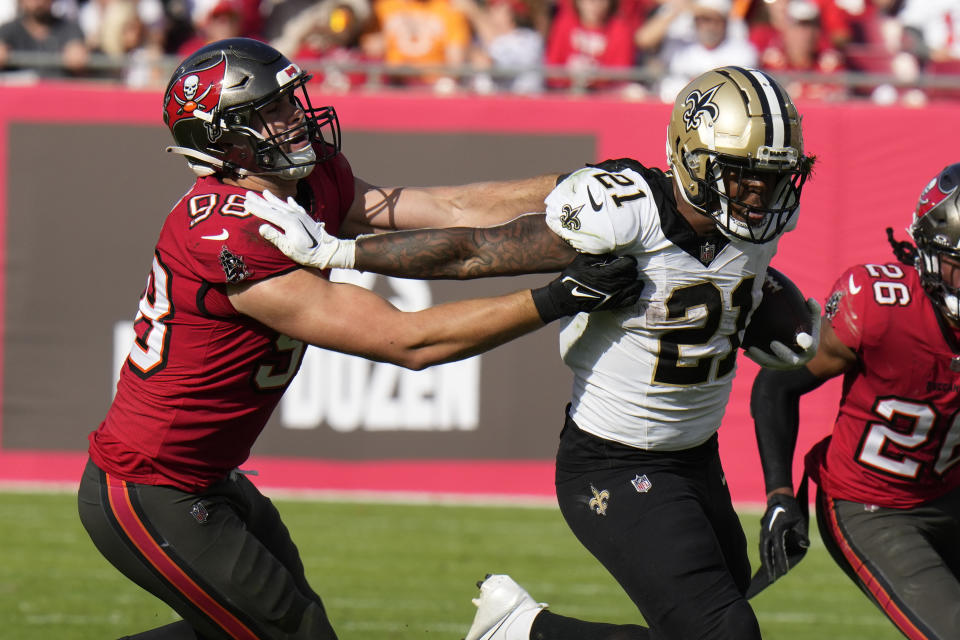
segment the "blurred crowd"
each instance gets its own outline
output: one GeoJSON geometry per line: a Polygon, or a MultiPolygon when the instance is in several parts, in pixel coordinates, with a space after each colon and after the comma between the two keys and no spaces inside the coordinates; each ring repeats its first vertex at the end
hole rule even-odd
{"type": "Polygon", "coordinates": [[[564,90],[619,93],[631,98],[659,98],[669,103],[687,81],[709,68],[727,64],[765,68],[783,79],[794,98],[836,100],[865,96],[877,102],[921,105],[932,99],[960,99],[960,0],[0,0],[0,65],[4,76],[107,78],[140,87],[163,85],[176,62],[207,42],[237,35],[263,39],[316,73],[331,91],[371,85],[427,87],[442,94],[460,91],[534,93],[564,90]]]}

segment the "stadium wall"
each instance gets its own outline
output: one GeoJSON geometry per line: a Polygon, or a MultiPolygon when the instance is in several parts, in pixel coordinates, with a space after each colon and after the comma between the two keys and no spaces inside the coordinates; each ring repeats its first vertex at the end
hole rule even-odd
{"type": "MultiPolygon", "coordinates": [[[[85,459],[86,438],[106,412],[148,270],[152,248],[164,216],[193,179],[180,157],[163,153],[170,136],[161,123],[161,95],[98,86],[53,85],[0,88],[0,350],[0,483],[76,483],[85,459]]],[[[469,361],[413,372],[314,349],[246,465],[259,471],[261,486],[307,491],[514,497],[548,499],[552,494],[552,459],[571,380],[556,351],[556,328],[549,328],[469,361]]],[[[570,170],[588,161],[627,155],[663,168],[668,106],[588,97],[445,97],[358,94],[319,97],[337,108],[344,134],[344,149],[357,175],[377,184],[452,184],[570,170]]],[[[956,133],[943,135],[957,115],[956,106],[930,106],[921,110],[858,104],[801,103],[808,152],[818,156],[813,177],[805,188],[798,228],[783,241],[773,265],[791,276],[807,294],[822,299],[835,278],[849,263],[893,261],[883,230],[891,225],[901,239],[924,182],[955,158],[956,133]]],[[[763,490],[748,404],[756,365],[740,357],[738,376],[721,433],[721,448],[734,500],[742,504],[762,501],[763,490]]],[[[547,281],[546,275],[464,282],[422,282],[345,273],[337,275],[371,287],[408,309],[465,297],[491,295],[547,281]]],[[[803,399],[801,449],[829,432],[840,387],[836,380],[803,399]]]]}

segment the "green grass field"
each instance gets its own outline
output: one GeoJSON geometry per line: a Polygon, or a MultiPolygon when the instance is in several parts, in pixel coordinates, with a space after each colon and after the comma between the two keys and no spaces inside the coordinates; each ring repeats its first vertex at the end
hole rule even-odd
{"type": "MultiPolygon", "coordinates": [[[[575,540],[555,508],[379,504],[360,502],[275,500],[300,548],[313,587],[322,595],[341,640],[461,639],[474,615],[475,581],[488,572],[509,572],[539,600],[548,602],[556,613],[609,622],[638,622],[634,607],[595,560],[575,540]]],[[[176,620],[169,608],[127,581],[98,555],[77,520],[74,495],[6,492],[0,496],[0,636],[14,640],[106,640],[176,620]]],[[[766,639],[892,640],[902,637],[831,561],[814,530],[811,550],[800,566],[753,601],[766,639]]],[[[759,514],[749,512],[742,516],[755,553],[759,514]]]]}

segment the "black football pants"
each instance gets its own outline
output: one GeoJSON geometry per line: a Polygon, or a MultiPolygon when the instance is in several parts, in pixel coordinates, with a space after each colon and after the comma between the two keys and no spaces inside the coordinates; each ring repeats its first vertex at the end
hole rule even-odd
{"type": "MultiPolygon", "coordinates": [[[[577,538],[600,561],[625,590],[650,626],[650,637],[659,640],[759,640],[760,633],[755,614],[743,596],[751,578],[745,534],[734,509],[720,463],[716,436],[696,448],[674,452],[649,452],[602,439],[582,431],[568,418],[561,436],[556,466],[556,487],[561,512],[577,538]]],[[[560,636],[546,640],[569,640],[560,636]]]]}
{"type": "Polygon", "coordinates": [[[190,624],[199,638],[214,640],[229,638],[253,640],[276,638],[330,640],[336,639],[320,598],[308,585],[298,551],[272,502],[261,494],[245,476],[237,473],[198,495],[173,488],[132,483],[117,479],[88,462],[79,487],[78,504],[80,519],[100,553],[127,577],[168,604],[190,624]]]}
{"type": "Polygon", "coordinates": [[[818,490],[817,503],[818,526],[825,545],[836,562],[861,589],[887,616],[908,639],[915,640],[946,640],[960,638],[960,490],[956,489],[952,493],[920,506],[908,509],[883,508],[832,498],[818,490]]]}

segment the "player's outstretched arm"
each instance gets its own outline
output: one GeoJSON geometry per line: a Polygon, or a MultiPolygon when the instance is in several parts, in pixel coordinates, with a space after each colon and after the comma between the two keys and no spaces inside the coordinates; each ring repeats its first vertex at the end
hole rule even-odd
{"type": "Polygon", "coordinates": [[[767,494],[767,508],[762,518],[759,540],[760,568],[752,581],[748,596],[752,596],[785,574],[803,558],[809,545],[806,505],[799,504],[795,496],[792,475],[792,464],[799,428],[799,405],[801,396],[819,387],[828,379],[841,374],[856,363],[855,354],[839,340],[825,317],[821,322],[820,343],[816,354],[805,366],[791,370],[760,369],[754,382],[751,395],[751,408],[767,494]]]}
{"type": "Polygon", "coordinates": [[[356,178],[354,202],[342,227],[342,235],[349,237],[376,231],[455,226],[482,227],[500,224],[525,213],[543,211],[544,200],[555,185],[557,173],[530,178],[505,181],[481,182],[455,186],[421,187],[380,187],[356,178]]]}
{"type": "Polygon", "coordinates": [[[642,290],[634,258],[580,254],[554,281],[539,289],[518,291],[504,296],[447,303],[416,312],[402,312],[374,293],[349,284],[331,283],[312,270],[300,269],[272,278],[231,286],[228,292],[235,309],[286,335],[317,346],[416,369],[476,355],[536,329],[557,318],[581,312],[601,311],[635,304],[642,290]]]}
{"type": "Polygon", "coordinates": [[[478,277],[559,271],[573,260],[575,251],[547,227],[544,214],[527,214],[505,224],[489,228],[464,228],[428,229],[363,236],[355,240],[336,238],[325,232],[323,223],[315,222],[293,199],[281,200],[267,191],[261,195],[248,191],[245,201],[246,211],[268,222],[260,227],[260,234],[298,264],[319,268],[354,268],[393,276],[426,279],[465,279],[478,277]]]}
{"type": "Polygon", "coordinates": [[[527,214],[499,226],[487,228],[467,228],[429,229],[388,233],[357,239],[356,268],[391,275],[423,279],[463,279],[531,273],[556,272],[568,265],[576,254],[575,250],[548,227],[543,214],[527,214]]]}
{"type": "Polygon", "coordinates": [[[781,371],[770,369],[760,369],[752,387],[750,404],[764,475],[765,487],[769,497],[777,493],[793,495],[792,470],[792,461],[799,428],[799,405],[801,396],[855,366],[857,362],[856,356],[837,336],[829,320],[824,317],[818,324],[820,328],[819,347],[815,356],[799,369],[781,371]]]}
{"type": "Polygon", "coordinates": [[[760,523],[759,547],[760,567],[753,578],[747,596],[751,597],[784,575],[803,558],[809,546],[808,519],[806,508],[795,497],[792,476],[792,463],[799,427],[799,400],[801,395],[821,385],[825,381],[815,377],[805,366],[792,370],[761,369],[754,382],[751,395],[751,407],[767,492],[767,506],[760,523]]]}

